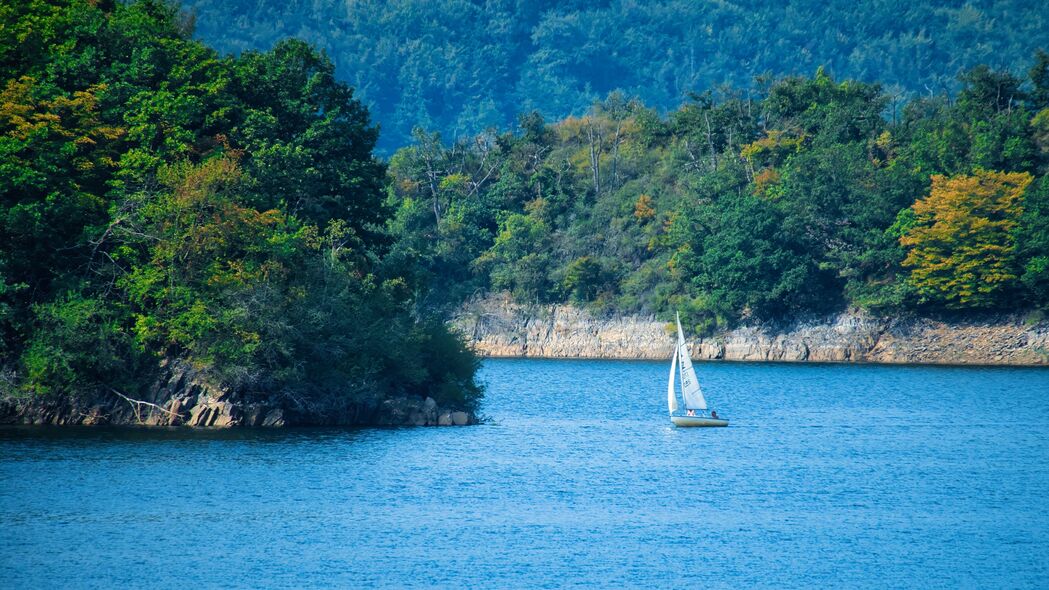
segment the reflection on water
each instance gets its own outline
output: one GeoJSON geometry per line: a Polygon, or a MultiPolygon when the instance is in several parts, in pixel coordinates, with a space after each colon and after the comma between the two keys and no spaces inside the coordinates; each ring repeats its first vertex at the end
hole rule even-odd
{"type": "Polygon", "coordinates": [[[733,422],[727,429],[674,429],[667,420],[665,402],[666,363],[583,361],[491,360],[484,364],[489,424],[466,428],[309,429],[209,431],[69,428],[0,428],[0,587],[162,587],[445,586],[554,587],[577,585],[665,587],[682,585],[681,571],[717,571],[704,586],[1046,587],[1049,576],[1049,371],[1034,369],[732,364],[697,364],[708,401],[733,422]]]}

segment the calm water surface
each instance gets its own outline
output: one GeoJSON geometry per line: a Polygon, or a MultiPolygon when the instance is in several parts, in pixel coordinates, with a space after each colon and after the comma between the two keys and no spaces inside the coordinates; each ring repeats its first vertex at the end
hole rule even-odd
{"type": "Polygon", "coordinates": [[[732,424],[726,429],[673,429],[665,414],[666,363],[591,361],[488,360],[484,365],[489,425],[467,428],[186,432],[97,429],[48,431],[0,428],[0,588],[225,587],[558,587],[582,585],[653,587],[965,587],[1044,588],[1049,586],[1049,371],[1036,369],[732,364],[697,364],[709,400],[732,424]]]}

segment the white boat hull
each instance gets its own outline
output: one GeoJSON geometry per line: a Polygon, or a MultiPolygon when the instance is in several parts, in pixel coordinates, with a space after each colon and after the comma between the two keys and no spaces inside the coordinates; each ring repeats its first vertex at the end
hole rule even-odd
{"type": "Polygon", "coordinates": [[[671,420],[674,425],[680,427],[724,427],[728,425],[729,421],[724,419],[696,416],[671,416],[671,420]]]}

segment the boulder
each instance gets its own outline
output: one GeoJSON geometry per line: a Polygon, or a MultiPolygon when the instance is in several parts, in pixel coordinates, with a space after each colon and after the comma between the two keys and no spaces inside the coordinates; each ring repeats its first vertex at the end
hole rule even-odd
{"type": "Polygon", "coordinates": [[[266,407],[258,404],[252,404],[246,408],[245,412],[244,412],[243,425],[251,427],[262,425],[262,421],[263,421],[267,411],[266,407]]]}
{"type": "Polygon", "coordinates": [[[100,405],[94,405],[84,418],[82,424],[87,425],[98,425],[105,424],[107,416],[105,415],[100,405]]]}
{"type": "Polygon", "coordinates": [[[424,423],[426,425],[433,425],[437,424],[438,414],[438,407],[436,401],[430,397],[426,397],[423,405],[424,423]]]}
{"type": "Polygon", "coordinates": [[[201,404],[195,406],[191,409],[187,424],[191,426],[206,426],[211,411],[210,407],[205,404],[201,404]]]}
{"type": "Polygon", "coordinates": [[[280,427],[285,425],[285,422],[283,410],[278,408],[269,411],[263,420],[262,425],[264,427],[280,427]]]}
{"type": "Polygon", "coordinates": [[[208,426],[219,427],[229,427],[237,424],[237,420],[233,415],[233,405],[229,402],[221,402],[216,404],[214,413],[208,426]]]}

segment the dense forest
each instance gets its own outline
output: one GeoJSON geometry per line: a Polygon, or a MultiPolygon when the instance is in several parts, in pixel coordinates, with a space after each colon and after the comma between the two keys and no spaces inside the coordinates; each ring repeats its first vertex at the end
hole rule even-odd
{"type": "Polygon", "coordinates": [[[518,113],[536,110],[551,120],[584,113],[587,105],[618,89],[662,113],[677,108],[688,95],[727,84],[737,88],[760,88],[759,77],[812,74],[820,65],[837,78],[882,83],[887,93],[904,98],[959,90],[956,75],[981,63],[1016,74],[1035,49],[1049,47],[1049,14],[1043,2],[1024,0],[923,0],[918,2],[823,0],[648,1],[610,0],[182,0],[196,16],[197,35],[225,53],[268,49],[283,38],[298,37],[326,51],[336,65],[336,74],[353,86],[381,126],[380,147],[385,154],[408,143],[413,127],[422,126],[450,139],[513,124],[518,113]]]}
{"type": "Polygon", "coordinates": [[[475,357],[438,321],[409,313],[412,291],[400,265],[390,262],[385,200],[386,166],[372,155],[378,132],[350,87],[335,79],[332,63],[302,41],[283,41],[268,51],[224,57],[191,37],[190,22],[174,3],[151,1],[28,0],[0,5],[0,378],[0,393],[28,395],[135,395],[151,383],[164,359],[189,360],[245,394],[275,396],[297,410],[369,403],[394,395],[426,394],[451,407],[469,407],[478,395],[475,357]]]}
{"type": "MultiPolygon", "coordinates": [[[[376,19],[372,51],[358,56],[371,77],[340,74],[325,54],[296,39],[226,56],[193,38],[194,16],[166,1],[25,0],[0,8],[0,393],[76,395],[141,391],[168,359],[190,360],[233,389],[282,398],[301,408],[371,402],[406,393],[428,394],[444,405],[469,407],[479,398],[475,358],[439,318],[474,294],[503,290],[526,302],[573,302],[599,310],[661,314],[679,310],[693,329],[706,332],[747,319],[763,320],[860,307],[883,313],[1049,308],[1049,53],[1016,54],[1040,34],[1041,15],[1003,2],[951,10],[916,7],[889,19],[889,4],[820,16],[850,57],[837,65],[866,79],[881,71],[887,83],[836,78],[820,66],[803,75],[745,77],[750,70],[724,66],[734,53],[706,51],[702,67],[682,78],[678,53],[644,61],[670,42],[597,23],[614,17],[679,36],[706,35],[765,53],[749,69],[780,68],[795,44],[753,44],[753,26],[776,32],[799,24],[795,8],[726,17],[734,5],[719,3],[701,14],[667,4],[532,5],[462,4],[479,15],[510,14],[482,45],[436,51],[414,42],[427,27],[452,26],[438,1],[406,23],[398,16],[416,3],[354,3],[341,18],[376,19]],[[571,57],[540,50],[546,33],[585,24],[609,43],[571,57]],[[373,94],[399,148],[385,161],[374,155],[380,132],[353,85],[373,94]],[[920,60],[898,43],[917,14],[933,17],[920,60]],[[841,33],[857,10],[874,20],[865,37],[841,33]],[[415,86],[402,80],[403,66],[382,59],[441,59],[412,66],[420,77],[415,86]],[[512,108],[516,122],[468,136],[456,132],[503,120],[512,108]],[[657,6],[681,16],[675,27],[655,27],[657,6]],[[948,82],[944,74],[978,57],[994,64],[969,66],[948,82]],[[995,35],[960,34],[991,18],[995,35]],[[935,82],[936,90],[915,95],[900,89],[935,82]],[[468,82],[487,66],[492,87],[468,82]],[[1000,26],[1007,15],[1028,37],[1000,26]],[[527,49],[527,69],[508,68],[527,49]],[[398,98],[377,93],[380,86],[406,92],[398,98]],[[445,60],[474,60],[456,71],[445,60]],[[548,119],[543,112],[575,113],[548,119]]],[[[804,56],[818,56],[833,46],[815,36],[804,56]]],[[[570,51],[575,32],[558,38],[558,51],[570,51]]]]}
{"type": "Polygon", "coordinates": [[[745,318],[766,319],[836,310],[852,305],[883,312],[1033,308],[1049,303],[1049,54],[1038,52],[1024,77],[978,65],[960,76],[958,94],[923,97],[902,104],[877,84],[835,80],[820,69],[812,77],[788,77],[771,82],[763,92],[724,90],[696,95],[667,117],[616,91],[581,115],[547,124],[537,112],[523,116],[515,132],[490,133],[446,143],[436,133],[417,132],[414,144],[398,151],[390,160],[390,204],[397,209],[391,231],[400,238],[391,252],[425,273],[412,282],[440,286],[429,294],[431,304],[452,303],[486,290],[506,290],[524,302],[572,301],[607,310],[659,312],[678,310],[700,331],[723,327],[745,318]]]}

